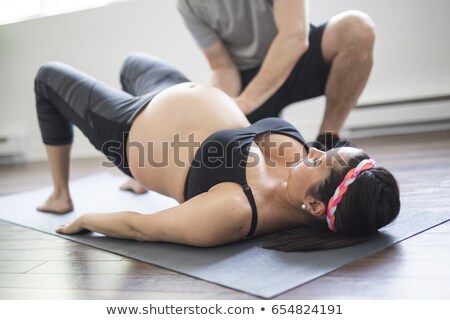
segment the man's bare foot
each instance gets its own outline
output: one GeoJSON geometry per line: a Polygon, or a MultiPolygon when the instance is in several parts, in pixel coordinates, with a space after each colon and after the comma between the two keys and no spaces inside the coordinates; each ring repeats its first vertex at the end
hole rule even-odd
{"type": "Polygon", "coordinates": [[[130,179],[119,188],[124,191],[128,191],[132,192],[136,194],[145,194],[148,190],[138,182],[137,181],[133,179],[130,179]]]}
{"type": "Polygon", "coordinates": [[[41,212],[45,212],[61,214],[67,213],[73,211],[73,205],[71,199],[69,195],[65,195],[61,196],[57,195],[53,192],[46,201],[45,203],[38,207],[37,206],[37,210],[41,212]]]}

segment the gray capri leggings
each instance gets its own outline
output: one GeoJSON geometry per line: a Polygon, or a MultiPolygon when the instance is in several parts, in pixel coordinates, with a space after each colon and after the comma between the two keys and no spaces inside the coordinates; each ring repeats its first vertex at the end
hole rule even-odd
{"type": "Polygon", "coordinates": [[[189,81],[183,74],[156,57],[141,53],[136,53],[127,57],[121,69],[120,78],[123,91],[115,89],[67,65],[57,62],[47,63],[40,68],[35,79],[35,90],[37,114],[43,142],[47,145],[62,145],[71,144],[73,140],[73,130],[72,125],[76,125],[87,137],[89,141],[122,171],[131,177],[126,154],[126,144],[129,131],[133,121],[155,95],[164,89],[176,84],[189,81]]]}

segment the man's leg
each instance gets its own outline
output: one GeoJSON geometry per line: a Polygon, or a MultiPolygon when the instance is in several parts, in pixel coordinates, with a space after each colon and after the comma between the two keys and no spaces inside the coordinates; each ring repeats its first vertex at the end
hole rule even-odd
{"type": "Polygon", "coordinates": [[[326,62],[331,63],[331,67],[325,89],[326,101],[326,109],[320,129],[320,134],[331,132],[338,135],[349,113],[355,105],[365,86],[371,70],[373,59],[373,52],[375,36],[375,28],[373,23],[367,15],[358,11],[348,11],[333,17],[328,23],[324,32],[322,40],[322,51],[326,62]]]}

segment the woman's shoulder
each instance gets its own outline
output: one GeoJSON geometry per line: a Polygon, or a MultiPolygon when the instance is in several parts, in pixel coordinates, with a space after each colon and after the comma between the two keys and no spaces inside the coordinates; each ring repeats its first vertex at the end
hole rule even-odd
{"type": "Polygon", "coordinates": [[[281,118],[275,117],[266,118],[258,121],[251,125],[252,129],[261,133],[267,132],[277,133],[288,136],[294,139],[303,144],[307,144],[304,138],[297,128],[291,123],[281,118]]]}

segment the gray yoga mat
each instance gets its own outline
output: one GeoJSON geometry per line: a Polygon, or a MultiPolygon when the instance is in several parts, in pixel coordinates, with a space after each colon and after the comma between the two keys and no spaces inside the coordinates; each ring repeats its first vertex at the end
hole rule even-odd
{"type": "MultiPolygon", "coordinates": [[[[110,238],[95,234],[86,234],[62,237],[117,254],[149,263],[264,298],[270,298],[317,278],[354,261],[374,253],[397,242],[450,219],[450,210],[444,212],[434,211],[403,210],[395,223],[384,228],[380,236],[370,241],[355,246],[327,251],[299,253],[286,253],[263,249],[264,237],[215,248],[200,248],[164,243],[148,243],[110,238]]],[[[57,227],[73,219],[79,214],[89,212],[109,212],[129,210],[145,213],[152,213],[176,205],[174,200],[152,192],[140,197],[117,189],[125,178],[103,173],[71,181],[71,192],[77,211],[63,215],[36,212],[35,207],[44,201],[50,192],[50,188],[0,197],[0,219],[33,229],[60,236],[54,232],[57,227]]]]}

